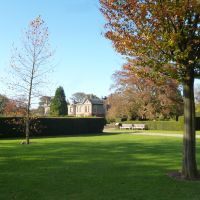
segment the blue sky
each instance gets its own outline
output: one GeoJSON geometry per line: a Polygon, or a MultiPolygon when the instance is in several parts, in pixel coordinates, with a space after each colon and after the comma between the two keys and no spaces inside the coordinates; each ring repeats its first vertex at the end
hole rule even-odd
{"type": "MultiPolygon", "coordinates": [[[[0,39],[1,43],[0,48],[0,64],[1,76],[6,76],[5,71],[9,67],[9,63],[11,54],[11,49],[12,43],[18,44],[23,30],[28,27],[29,22],[39,15],[41,15],[49,27],[50,35],[50,43],[52,47],[56,52],[54,56],[55,63],[54,72],[50,75],[51,83],[51,89],[47,89],[44,95],[54,95],[55,89],[59,86],[63,86],[65,91],[66,97],[69,98],[73,93],[78,92],[93,93],[100,97],[109,94],[109,89],[112,82],[111,76],[115,70],[119,69],[124,61],[120,55],[115,52],[110,41],[106,40],[103,35],[105,22],[103,17],[99,10],[98,0],[76,0],[78,1],[60,0],[56,1],[50,0],[2,0],[0,8],[0,24],[1,30],[0,39]]],[[[7,94],[7,88],[2,84],[0,84],[0,93],[7,94]]]]}

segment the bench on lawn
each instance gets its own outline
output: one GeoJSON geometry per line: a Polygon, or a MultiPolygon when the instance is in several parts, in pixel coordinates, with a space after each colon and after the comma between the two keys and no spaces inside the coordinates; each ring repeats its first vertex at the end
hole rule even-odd
{"type": "Polygon", "coordinates": [[[133,125],[131,124],[122,124],[120,127],[120,129],[133,129],[133,125]]]}
{"type": "Polygon", "coordinates": [[[146,125],[144,124],[133,124],[132,129],[142,129],[142,130],[146,129],[146,125]]]}

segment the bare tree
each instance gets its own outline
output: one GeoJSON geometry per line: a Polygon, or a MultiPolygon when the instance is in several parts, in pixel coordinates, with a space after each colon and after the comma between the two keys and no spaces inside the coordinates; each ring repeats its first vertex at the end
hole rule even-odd
{"type": "Polygon", "coordinates": [[[53,53],[50,49],[49,40],[49,35],[48,28],[41,16],[39,16],[32,21],[31,21],[28,27],[24,33],[22,38],[22,42],[20,48],[16,48],[13,44],[13,49],[11,60],[11,69],[13,78],[10,84],[12,88],[17,94],[17,95],[26,99],[26,103],[27,107],[26,109],[25,124],[26,144],[29,144],[30,130],[30,119],[31,115],[30,110],[33,98],[39,96],[41,91],[44,87],[44,83],[46,83],[46,75],[50,72],[52,68],[49,64],[50,64],[50,59],[53,53]]]}

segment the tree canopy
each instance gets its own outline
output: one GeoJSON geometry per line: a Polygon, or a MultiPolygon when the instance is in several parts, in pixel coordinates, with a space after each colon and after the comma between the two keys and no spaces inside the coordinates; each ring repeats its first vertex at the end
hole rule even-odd
{"type": "Polygon", "coordinates": [[[68,114],[67,103],[65,97],[65,93],[63,87],[62,88],[61,86],[56,89],[55,95],[51,102],[50,109],[50,114],[54,116],[63,116],[68,114]]]}
{"type": "Polygon", "coordinates": [[[166,76],[161,78],[153,79],[149,77],[139,76],[139,70],[143,74],[145,69],[146,73],[150,73],[151,68],[137,68],[137,74],[133,71],[131,65],[125,64],[121,70],[117,71],[113,74],[114,82],[112,88],[115,89],[115,93],[109,96],[107,100],[109,102],[110,108],[108,112],[108,117],[114,118],[122,116],[126,116],[130,119],[163,119],[176,118],[183,114],[183,101],[179,87],[179,85],[177,81],[166,76]]]}
{"type": "Polygon", "coordinates": [[[162,71],[182,81],[186,80],[187,78],[188,69],[193,69],[193,74],[196,78],[200,76],[200,50],[199,46],[200,28],[200,3],[196,0],[184,0],[180,1],[176,0],[169,1],[147,0],[142,1],[140,0],[100,0],[102,6],[101,9],[108,22],[106,25],[106,37],[112,41],[116,50],[124,55],[128,56],[130,59],[135,61],[135,65],[146,65],[156,70],[162,71]]]}
{"type": "Polygon", "coordinates": [[[85,99],[89,98],[87,99],[99,99],[96,95],[92,94],[87,94],[83,92],[78,92],[74,93],[70,99],[74,102],[72,103],[82,103],[85,99]]]}
{"type": "Polygon", "coordinates": [[[200,2],[197,0],[170,0],[172,1],[158,0],[100,0],[101,10],[107,20],[105,36],[112,41],[115,48],[118,52],[126,56],[130,62],[132,62],[133,69],[139,66],[145,67],[146,66],[154,69],[147,75],[154,76],[158,71],[178,80],[183,86],[184,108],[184,128],[182,172],[181,176],[187,179],[193,179],[198,177],[196,161],[195,128],[195,116],[194,93],[194,79],[200,77],[200,2]]]}

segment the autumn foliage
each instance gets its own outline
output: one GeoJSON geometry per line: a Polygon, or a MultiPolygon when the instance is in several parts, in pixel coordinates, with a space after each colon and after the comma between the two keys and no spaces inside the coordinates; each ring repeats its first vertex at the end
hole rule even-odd
{"type": "MultiPolygon", "coordinates": [[[[160,72],[179,81],[183,87],[184,109],[184,128],[183,151],[183,162],[181,176],[187,179],[196,179],[198,175],[196,160],[195,124],[194,84],[194,78],[200,78],[200,4],[199,0],[172,0],[168,1],[162,0],[100,0],[101,10],[107,20],[105,36],[112,41],[115,48],[121,54],[126,55],[129,61],[133,61],[134,66],[151,67],[153,74],[160,72]]],[[[153,75],[149,72],[150,77],[153,75]]]]}
{"type": "Polygon", "coordinates": [[[114,81],[113,88],[115,89],[115,93],[109,96],[107,101],[110,106],[108,113],[108,117],[113,118],[125,116],[131,119],[143,119],[141,120],[150,119],[165,119],[174,118],[180,116],[183,112],[183,100],[179,89],[179,85],[177,81],[173,79],[167,77],[162,74],[156,79],[154,78],[146,77],[145,74],[149,74],[151,70],[150,68],[137,67],[137,69],[133,68],[130,64],[125,64],[121,70],[114,73],[113,76],[114,81]]]}
{"type": "Polygon", "coordinates": [[[101,6],[101,10],[105,17],[108,23],[106,25],[106,37],[112,41],[116,50],[122,54],[128,56],[132,59],[137,60],[138,63],[152,67],[157,70],[163,71],[171,76],[175,77],[183,81],[187,71],[186,65],[194,68],[194,76],[200,76],[199,64],[199,56],[200,52],[199,47],[199,36],[200,30],[199,21],[200,3],[196,0],[168,1],[146,0],[142,1],[138,0],[100,0],[101,6]],[[172,63],[176,61],[176,66],[172,63]]]}
{"type": "Polygon", "coordinates": [[[26,114],[26,105],[22,102],[15,100],[8,100],[5,105],[3,114],[6,116],[25,116],[26,114]]]}

